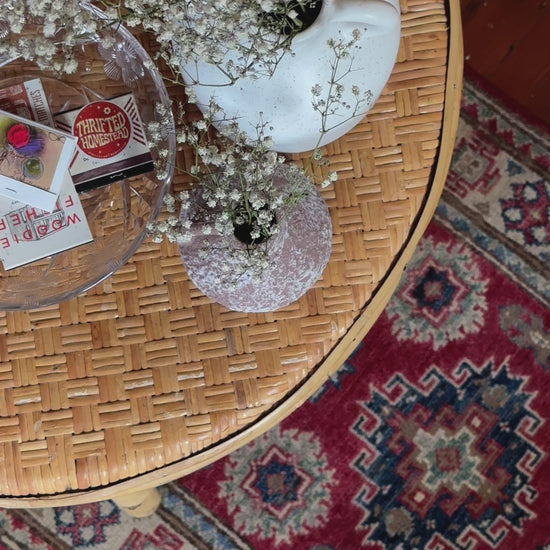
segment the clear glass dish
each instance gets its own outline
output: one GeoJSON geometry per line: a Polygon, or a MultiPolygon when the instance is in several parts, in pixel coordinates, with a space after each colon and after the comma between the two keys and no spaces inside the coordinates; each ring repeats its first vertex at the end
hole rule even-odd
{"type": "MultiPolygon", "coordinates": [[[[155,171],[123,180],[79,194],[93,237],[91,242],[8,271],[0,267],[0,310],[32,309],[57,303],[81,294],[107,278],[128,261],[147,236],[147,224],[158,216],[162,203],[162,198],[172,178],[175,152],[174,132],[160,146],[169,150],[168,169],[161,180],[155,171]]],[[[160,118],[155,109],[158,102],[170,107],[170,102],[165,85],[148,54],[134,36],[123,27],[118,27],[115,44],[105,49],[99,38],[82,43],[77,52],[78,68],[77,73],[54,78],[42,72],[33,64],[19,60],[13,60],[0,66],[0,88],[40,77],[52,114],[80,107],[95,100],[112,98],[129,92],[133,93],[144,125],[160,118]]],[[[101,12],[91,7],[84,7],[102,16],[101,12]]],[[[156,153],[153,149],[152,154],[155,160],[156,153]]]]}

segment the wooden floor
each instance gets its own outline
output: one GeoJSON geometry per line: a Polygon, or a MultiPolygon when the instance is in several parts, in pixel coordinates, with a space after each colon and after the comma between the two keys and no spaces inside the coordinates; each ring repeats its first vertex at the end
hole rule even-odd
{"type": "Polygon", "coordinates": [[[516,101],[537,118],[550,126],[550,0],[461,0],[461,5],[465,55],[465,65],[471,67],[508,96],[516,101]]]}

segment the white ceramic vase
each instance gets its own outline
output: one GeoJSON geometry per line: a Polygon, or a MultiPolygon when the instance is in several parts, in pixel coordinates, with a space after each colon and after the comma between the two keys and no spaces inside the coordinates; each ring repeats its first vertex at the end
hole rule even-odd
{"type": "MultiPolygon", "coordinates": [[[[206,296],[232,310],[248,312],[269,312],[283,307],[300,298],[319,278],[329,259],[332,243],[332,226],[327,206],[317,188],[308,183],[309,192],[286,213],[278,212],[279,232],[267,240],[267,265],[258,279],[246,272],[237,279],[228,267],[237,262],[233,251],[239,249],[245,251],[247,246],[232,235],[202,234],[200,225],[201,213],[205,208],[199,187],[193,191],[190,207],[181,210],[180,221],[192,220],[194,238],[178,245],[180,256],[190,279],[206,296]]],[[[276,185],[285,185],[285,166],[279,169],[276,185]]]]}
{"type": "MultiPolygon", "coordinates": [[[[341,105],[329,119],[328,127],[336,126],[324,135],[320,145],[324,145],[341,137],[361,120],[377,99],[390,76],[397,54],[400,36],[400,12],[398,0],[323,0],[321,11],[312,25],[294,37],[291,47],[294,55],[285,54],[270,77],[261,77],[256,80],[241,79],[234,84],[225,86],[227,80],[215,66],[203,63],[182,65],[181,71],[186,84],[201,83],[193,86],[199,105],[207,105],[212,95],[229,118],[236,118],[242,130],[253,136],[254,130],[260,121],[266,121],[272,128],[269,133],[273,140],[273,150],[290,153],[312,150],[319,142],[321,125],[320,113],[313,109],[311,88],[317,84],[327,91],[335,56],[326,40],[350,40],[354,28],[360,31],[359,49],[352,52],[355,57],[351,71],[340,80],[345,89],[342,102],[354,103],[351,87],[356,84],[362,93],[371,90],[370,98],[355,117],[349,118],[350,111],[341,105]]],[[[346,63],[341,63],[342,72],[346,72],[346,63]]]]}

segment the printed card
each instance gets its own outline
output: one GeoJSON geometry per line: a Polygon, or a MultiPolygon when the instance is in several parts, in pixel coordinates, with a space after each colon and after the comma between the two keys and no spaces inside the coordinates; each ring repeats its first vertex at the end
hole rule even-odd
{"type": "Polygon", "coordinates": [[[142,121],[133,94],[127,94],[109,100],[95,101],[79,109],[73,110],[55,115],[56,124],[62,130],[75,136],[77,140],[77,151],[70,167],[70,172],[77,190],[81,191],[151,171],[155,168],[148,146],[142,121]]]}
{"type": "Polygon", "coordinates": [[[4,111],[0,111],[0,195],[45,210],[53,210],[75,149],[76,141],[72,136],[46,126],[4,111]]]}
{"type": "Polygon", "coordinates": [[[51,210],[46,211],[15,201],[0,200],[0,257],[6,270],[12,269],[28,263],[74,247],[92,240],[92,236],[82,207],[68,171],[66,171],[63,185],[55,205],[51,210]]]}

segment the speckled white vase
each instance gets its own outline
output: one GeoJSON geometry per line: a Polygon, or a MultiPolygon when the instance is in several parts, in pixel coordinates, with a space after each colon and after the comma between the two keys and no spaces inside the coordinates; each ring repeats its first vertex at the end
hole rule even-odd
{"type": "MultiPolygon", "coordinates": [[[[279,233],[268,239],[268,266],[264,269],[260,278],[256,279],[245,274],[236,282],[223,269],[230,261],[230,249],[247,247],[234,236],[204,235],[198,230],[192,240],[178,245],[180,256],[190,279],[206,296],[232,310],[247,312],[270,312],[285,306],[300,298],[319,278],[329,259],[332,240],[332,226],[327,206],[316,187],[311,185],[310,192],[281,219],[279,233]],[[207,249],[206,256],[199,252],[207,249]],[[205,247],[205,241],[209,241],[209,246],[205,247]]],[[[198,212],[202,207],[199,191],[195,191],[190,206],[181,212],[180,220],[196,220],[198,212]]]]}
{"type": "Polygon", "coordinates": [[[317,145],[321,126],[320,114],[313,109],[311,89],[317,83],[327,91],[335,53],[327,46],[327,39],[349,40],[354,29],[359,29],[361,34],[351,72],[340,80],[345,89],[342,100],[354,105],[351,85],[357,85],[362,92],[370,89],[372,97],[358,115],[349,120],[349,110],[342,106],[330,117],[328,127],[339,124],[323,136],[321,146],[336,140],[358,123],[372,106],[389,78],[396,59],[400,37],[400,12],[398,0],[323,0],[320,13],[313,24],[294,38],[291,47],[294,55],[284,55],[271,77],[261,77],[257,80],[243,79],[230,86],[219,86],[227,83],[224,76],[216,67],[204,63],[183,65],[181,69],[184,80],[189,84],[196,82],[209,85],[193,85],[199,104],[207,105],[213,95],[228,117],[237,119],[242,130],[252,135],[261,118],[272,127],[269,133],[273,140],[273,150],[292,153],[312,150],[317,145]]]}

